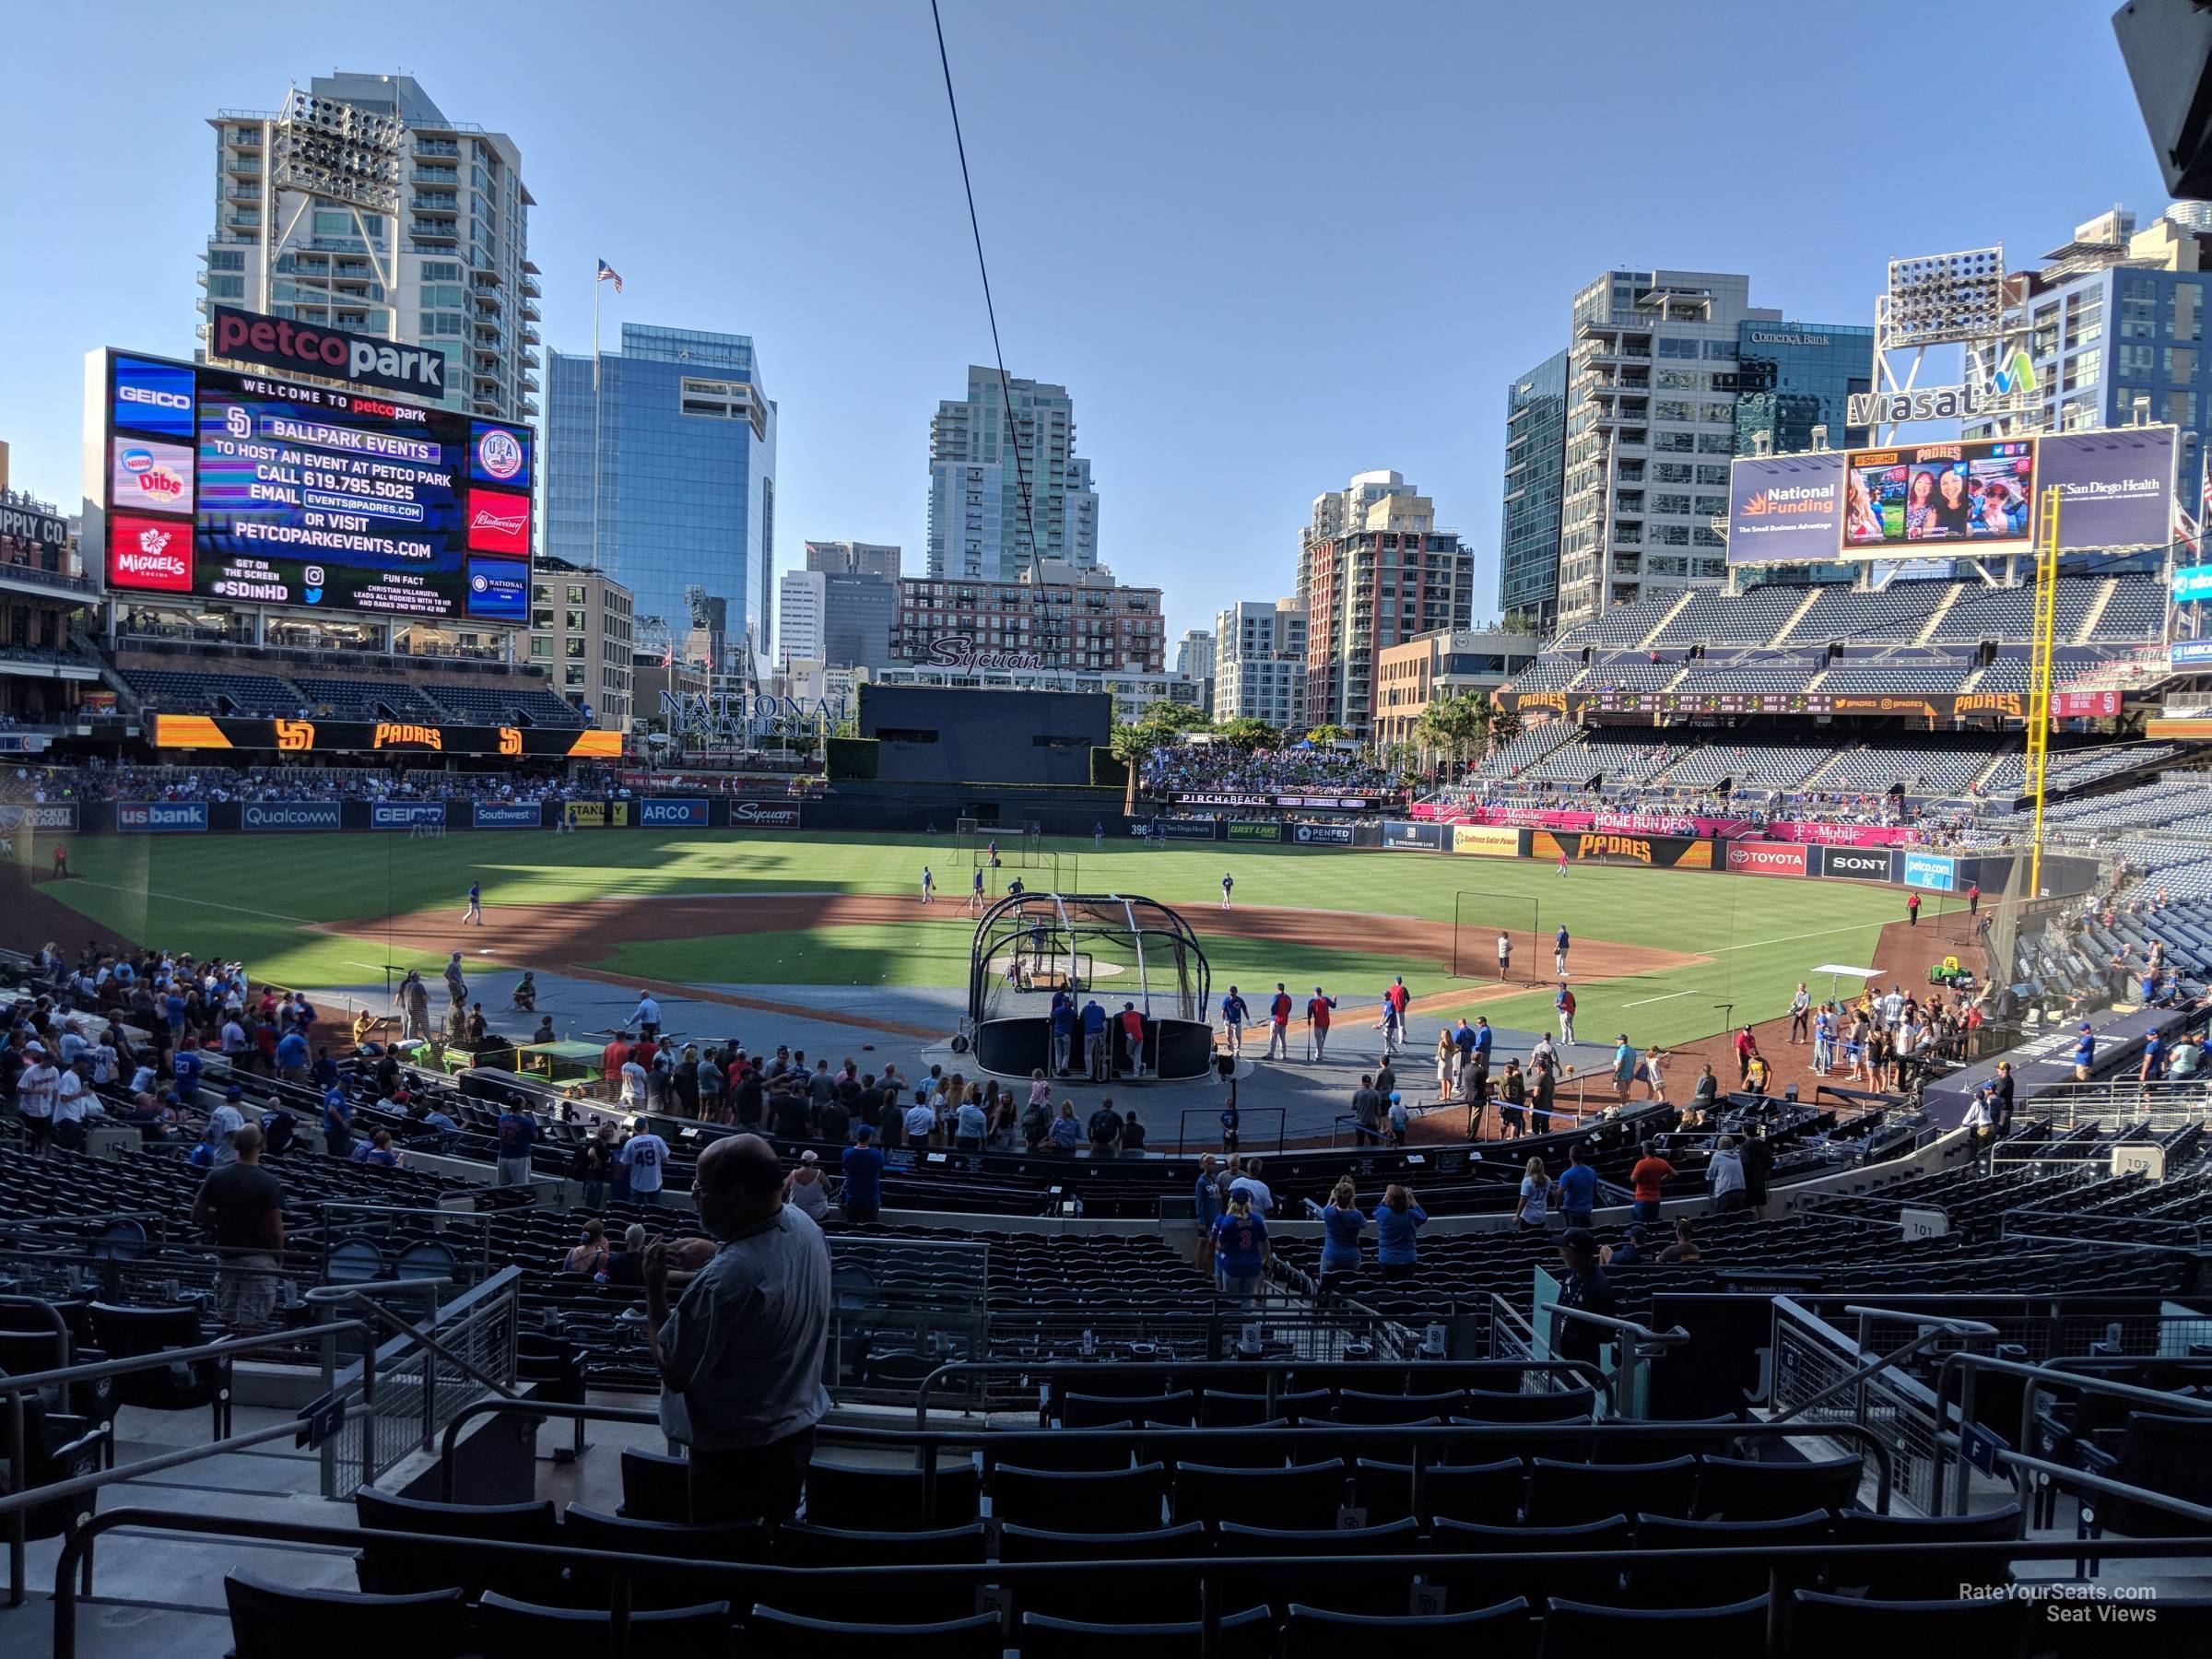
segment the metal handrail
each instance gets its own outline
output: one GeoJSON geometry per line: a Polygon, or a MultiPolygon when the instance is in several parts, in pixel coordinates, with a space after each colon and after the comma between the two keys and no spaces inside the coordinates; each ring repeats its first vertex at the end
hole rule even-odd
{"type": "MultiPolygon", "coordinates": [[[[379,1547],[470,1560],[529,1560],[551,1569],[582,1563],[604,1571],[611,1580],[609,1659],[629,1659],[632,1624],[632,1580],[639,1571],[726,1574],[735,1567],[765,1580],[829,1589],[888,1574],[901,1581],[1025,1583],[1052,1575],[1096,1576],[1126,1571],[1125,1559],[820,1566],[769,1561],[747,1563],[446,1535],[126,1507],[95,1515],[70,1534],[56,1559],[53,1659],[76,1659],[77,1573],[97,1535],[119,1527],[271,1543],[300,1543],[357,1551],[379,1547]]],[[[2063,1560],[2078,1557],[2082,1547],[2075,1540],[2020,1540],[1774,1545],[1759,1552],[1771,1569],[1771,1594],[1788,1585],[1783,1569],[1896,1558],[1980,1564],[1999,1549],[2008,1561],[2063,1560]]],[[[1491,1553],[1348,1555],[1327,1560],[1332,1576],[1368,1579],[1453,1568],[1506,1569],[1620,1564],[1619,1554],[1603,1551],[1520,1551],[1491,1553]]],[[[1201,1655],[1218,1654],[1223,1579],[1252,1572],[1312,1571],[1315,1557],[1168,1558],[1147,1565],[1162,1575],[1195,1583],[1201,1594],[1201,1655]]],[[[2212,1556],[2212,1535],[2100,1544],[2100,1556],[2122,1560],[2212,1556]]],[[[1739,1542],[1700,1547],[1639,1550],[1636,1559],[1657,1569],[1742,1563],[1739,1542]]]]}
{"type": "MultiPolygon", "coordinates": [[[[1694,1439],[1783,1439],[1794,1433],[1765,1422],[1565,1421],[1446,1425],[1312,1425],[1304,1427],[1168,1428],[1147,1430],[1037,1428],[1017,1429],[899,1430],[825,1423],[818,1431],[821,1441],[913,1450],[924,1477],[923,1513],[934,1517],[935,1451],[947,1446],[1006,1448],[1049,1440],[1053,1445],[1194,1440],[1272,1442],[1324,1434],[1332,1441],[1409,1441],[1416,1472],[1427,1467],[1424,1447],[1494,1441],[1547,1442],[1665,1431],[1694,1439]]],[[[658,1425],[658,1413],[641,1408],[529,1401],[477,1401],[464,1408],[445,1429],[440,1460],[441,1499],[453,1502],[456,1477],[454,1456],[463,1425],[473,1417],[500,1415],[658,1425]]],[[[1876,1467],[1876,1512],[1888,1513],[1892,1488],[1893,1462],[1888,1444],[1871,1429],[1852,1422],[1823,1430],[1861,1441],[1876,1467]]]]}
{"type": "Polygon", "coordinates": [[[383,1324],[393,1335],[415,1339],[426,1351],[457,1368],[464,1374],[505,1398],[514,1398],[514,1391],[458,1355],[429,1334],[383,1306],[375,1299],[384,1294],[407,1290],[435,1291],[451,1288],[451,1281],[441,1278],[418,1278],[406,1280],[372,1281],[364,1284],[317,1287],[307,1292],[303,1300],[318,1305],[337,1306],[358,1301],[371,1317],[383,1324]]]}
{"type": "MultiPolygon", "coordinates": [[[[1264,1360],[1116,1360],[1115,1375],[1157,1374],[1202,1376],[1232,1375],[1250,1381],[1257,1377],[1265,1381],[1265,1394],[1272,1406],[1283,1375],[1300,1370],[1317,1370],[1335,1362],[1276,1358],[1264,1360]]],[[[1097,1374],[1098,1362],[1083,1360],[1030,1361],[1009,1359],[958,1360],[942,1363],[922,1379],[916,1389],[916,1430],[926,1430],[929,1394],[942,1378],[1012,1371],[1025,1377],[1051,1377],[1062,1374],[1097,1374]]],[[[1605,1379],[1594,1365],[1571,1359],[1531,1360],[1493,1361],[1454,1360],[1385,1361],[1383,1369],[1432,1365],[1452,1368],[1488,1363],[1512,1364],[1523,1369],[1576,1375],[1594,1387],[1603,1388],[1605,1379]]]]}
{"type": "MultiPolygon", "coordinates": [[[[1771,1419],[1778,1424],[1789,1420],[1918,1352],[1941,1335],[1995,1337],[2000,1335],[1996,1327],[1979,1321],[1848,1304],[1841,1312],[1860,1316],[1863,1328],[1867,1318],[1886,1318],[1922,1326],[1913,1339],[1892,1352],[1863,1365],[1771,1419]]],[[[1777,1305],[1796,1306],[1789,1298],[1777,1298],[1777,1305]]]]}

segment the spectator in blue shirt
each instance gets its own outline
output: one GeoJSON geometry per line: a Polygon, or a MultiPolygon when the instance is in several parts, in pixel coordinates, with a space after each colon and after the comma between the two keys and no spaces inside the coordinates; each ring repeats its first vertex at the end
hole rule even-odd
{"type": "Polygon", "coordinates": [[[285,1081],[303,1084],[308,1081],[308,1071],[312,1057],[311,1046],[301,1031],[296,1029],[287,1032],[277,1040],[276,1059],[279,1076],[285,1081]]]}
{"type": "Polygon", "coordinates": [[[171,1061],[177,1100],[181,1105],[188,1109],[196,1107],[204,1063],[194,1040],[186,1038],[171,1061]]]}
{"type": "Polygon", "coordinates": [[[334,1158],[344,1159],[350,1157],[353,1143],[350,1106],[342,1085],[335,1082],[325,1090],[323,1100],[323,1118],[326,1151],[334,1158]]]}
{"type": "Polygon", "coordinates": [[[1105,1079],[1108,1069],[1107,1039],[1107,1017],[1102,1006],[1094,998],[1086,1003],[1081,1014],[1081,1028],[1084,1035],[1086,1065],[1088,1074],[1094,1081],[1105,1079]]]}
{"type": "Polygon", "coordinates": [[[2140,1080],[2147,1083],[2159,1081],[2165,1076],[2166,1050],[2162,1036],[2154,1030],[2147,1035],[2142,1059],[2140,1080]]]}
{"type": "Polygon", "coordinates": [[[884,1165],[883,1154],[873,1145],[874,1130],[864,1122],[855,1132],[855,1144],[845,1151],[841,1161],[845,1182],[842,1206],[846,1221],[855,1223],[874,1222],[879,1218],[881,1198],[881,1174],[884,1165]]]}
{"type": "Polygon", "coordinates": [[[1064,1077],[1070,1073],[1073,1064],[1072,1053],[1074,1038],[1077,1024],[1077,1016],[1071,1001],[1062,993],[1055,993],[1055,1003],[1050,1018],[1053,1065],[1057,1074],[1064,1077]]]}
{"type": "Polygon", "coordinates": [[[1073,1101],[1063,1100],[1050,1129],[1049,1137],[1056,1151],[1072,1154],[1082,1145],[1082,1127],[1076,1118],[1073,1101]]]}
{"type": "Polygon", "coordinates": [[[1248,1312],[1257,1294],[1270,1246],[1265,1222],[1253,1213],[1248,1190],[1230,1193],[1227,1210],[1214,1222],[1215,1263],[1218,1287],[1222,1296],[1236,1299],[1248,1312]]]}
{"type": "Polygon", "coordinates": [[[1559,1205],[1567,1226],[1589,1227],[1597,1187],[1597,1173],[1586,1161],[1583,1147],[1579,1142],[1570,1147],[1570,1163],[1558,1179],[1559,1205]]]}
{"type": "Polygon", "coordinates": [[[1202,1241],[1209,1241],[1214,1222],[1221,1214],[1221,1196],[1217,1160],[1211,1153],[1202,1157],[1194,1190],[1194,1212],[1198,1235],[1202,1241]]]}
{"type": "Polygon", "coordinates": [[[1394,1183],[1389,1186],[1374,1216],[1378,1240],[1377,1260],[1382,1276],[1387,1279],[1410,1277],[1418,1260],[1417,1232],[1427,1218],[1407,1187],[1394,1183]]]}
{"type": "Polygon", "coordinates": [[[1349,1178],[1339,1179],[1327,1204],[1320,1210],[1324,1231],[1320,1270],[1324,1283],[1332,1273],[1356,1273],[1360,1264],[1359,1242],[1367,1224],[1367,1217],[1358,1208],[1355,1185],[1349,1178]]]}
{"type": "Polygon", "coordinates": [[[2090,1080],[2096,1052],[2096,1040],[2091,1027],[2087,1023],[2080,1025],[2078,1036],[2073,1051],[2073,1062],[2076,1079],[2079,1081],[2090,1080]]]}

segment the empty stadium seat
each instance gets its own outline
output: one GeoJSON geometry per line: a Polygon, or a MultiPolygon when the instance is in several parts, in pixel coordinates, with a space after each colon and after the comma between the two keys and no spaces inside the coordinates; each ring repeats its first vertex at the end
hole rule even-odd
{"type": "MultiPolygon", "coordinates": [[[[1526,1465],[1520,1458],[1512,1458],[1477,1465],[1430,1465],[1423,1470],[1423,1494],[1418,1518],[1425,1524],[1436,1517],[1503,1525],[1512,1524],[1519,1515],[1526,1480],[1526,1465]]],[[[1411,1465],[1359,1459],[1355,1465],[1355,1506],[1365,1511],[1371,1525],[1415,1515],[1411,1465]]]]}
{"type": "Polygon", "coordinates": [[[950,1621],[871,1624],[821,1619],[782,1611],[766,1605],[756,1605],[745,1619],[745,1653],[766,1659],[999,1659],[1003,1644],[1001,1620],[995,1613],[985,1613],[950,1621]]]}
{"type": "Polygon", "coordinates": [[[233,1571],[225,1577],[224,1589],[231,1623],[234,1659],[298,1659],[305,1653],[325,1659],[452,1659],[475,1651],[465,1607],[458,1588],[389,1596],[286,1586],[252,1575],[233,1571]]]}
{"type": "Polygon", "coordinates": [[[1697,1461],[1688,1454],[1662,1461],[1623,1465],[1570,1463],[1541,1456],[1534,1458],[1525,1515],[1532,1525],[1552,1526],[1585,1524],[1615,1513],[1640,1512],[1687,1517],[1691,1513],[1697,1472],[1697,1461]]]}
{"type": "Polygon", "coordinates": [[[1109,1574],[1068,1574],[1024,1578],[1014,1584],[1011,1593],[1017,1607],[1081,1620],[1125,1618],[1181,1621],[1199,1615],[1198,1586],[1187,1571],[1150,1572],[1141,1564],[1148,1560],[1194,1558],[1211,1553],[1204,1526],[1191,1522],[1143,1533],[1061,1533],[1008,1524],[1000,1529],[999,1557],[1004,1562],[1113,1561],[1127,1563],[1124,1570],[1109,1574]]]}
{"type": "Polygon", "coordinates": [[[1284,1626],[1284,1659],[1343,1659],[1351,1651],[1377,1648],[1404,1659],[1465,1659],[1476,1653],[1487,1659],[1534,1659],[1535,1632],[1526,1598],[1516,1597],[1486,1608],[1428,1616],[1342,1614],[1293,1602],[1284,1626]]]}
{"type": "Polygon", "coordinates": [[[810,1524],[860,1530],[921,1530],[966,1524],[978,1515],[981,1477],[972,1463],[940,1461],[936,1471],[935,1514],[924,1516],[924,1479],[922,1470],[874,1468],[818,1460],[811,1464],[806,1480],[804,1517],[810,1524]]]}
{"type": "Polygon", "coordinates": [[[1855,1501],[1862,1477],[1862,1460],[1856,1454],[1815,1462],[1760,1462],[1710,1454],[1700,1459],[1697,1508],[1700,1517],[1743,1521],[1776,1520],[1822,1509],[1841,1509],[1855,1501]]]}
{"type": "MultiPolygon", "coordinates": [[[[2019,1652],[2034,1610],[2028,1602],[2005,1599],[1960,1601],[1956,1596],[1918,1600],[1860,1598],[1800,1589],[1793,1593],[1786,1659],[1865,1659],[1867,1654],[1897,1652],[1902,1646],[1950,1653],[1987,1655],[1999,1659],[2019,1652]]],[[[2102,1642],[2083,1652],[2147,1652],[2148,1646],[2122,1638],[2118,1646],[2111,1645],[2112,1631],[2100,1632],[2102,1642]]]]}
{"type": "MultiPolygon", "coordinates": [[[[600,1659],[610,1651],[611,1613],[603,1609],[574,1609],[532,1605],[490,1591],[477,1604],[474,1620],[483,1659],[600,1659]]],[[[639,1611],[630,1616],[631,1652],[666,1659],[727,1659],[733,1649],[732,1612],[728,1602],[713,1602],[677,1609],[639,1611]]]]}
{"type": "Polygon", "coordinates": [[[1169,1476],[1163,1464],[1151,1463],[1137,1467],[1105,1473],[1039,1470],[999,1465],[993,1473],[991,1489],[993,1518],[1050,1531],[1143,1532],[1161,1527],[1169,1476]]]}
{"type": "Polygon", "coordinates": [[[1768,1595],[1764,1594],[1731,1605],[1696,1608],[1612,1607],[1558,1597],[1549,1599],[1545,1618],[1544,1659],[1618,1659],[1623,1653],[1655,1652],[1721,1654],[1759,1653],[1765,1647],[1770,1607],[1768,1595]]]}
{"type": "Polygon", "coordinates": [[[1286,1526],[1317,1529],[1335,1525],[1345,1493],[1346,1467],[1341,1459],[1277,1469],[1248,1469],[1178,1462],[1174,1476],[1175,1521],[1197,1520],[1210,1524],[1261,1516],[1286,1526]]]}
{"type": "MultiPolygon", "coordinates": [[[[1038,1614],[1023,1614],[1018,1634],[1022,1659],[1198,1659],[1204,1627],[1199,1621],[1147,1625],[1072,1621],[1038,1614]]],[[[1256,1607],[1221,1617],[1218,1632],[1221,1659],[1272,1659],[1275,1646],[1274,1626],[1267,1608],[1256,1607]]]]}

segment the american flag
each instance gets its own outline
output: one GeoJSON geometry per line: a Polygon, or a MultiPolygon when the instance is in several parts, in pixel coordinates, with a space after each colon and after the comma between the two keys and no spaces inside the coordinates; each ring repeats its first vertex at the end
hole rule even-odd
{"type": "Polygon", "coordinates": [[[595,281],[610,281],[614,284],[615,291],[619,295],[623,290],[623,280],[620,275],[602,258],[597,263],[595,281]]]}

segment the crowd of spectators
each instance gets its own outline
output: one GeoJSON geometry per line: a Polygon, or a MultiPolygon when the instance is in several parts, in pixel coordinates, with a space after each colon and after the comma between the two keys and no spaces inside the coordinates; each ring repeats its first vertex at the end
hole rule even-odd
{"type": "Polygon", "coordinates": [[[1924,844],[1947,845],[1979,826],[1973,810],[1950,803],[1919,803],[1881,793],[1812,792],[1739,788],[1728,790],[1609,785],[1596,786],[1479,778],[1427,797],[1438,806],[1470,810],[1510,807],[1612,813],[1659,813],[1737,819],[1761,830],[1777,821],[1912,829],[1924,844]]]}
{"type": "Polygon", "coordinates": [[[209,802],[474,800],[528,804],[551,799],[627,798],[631,790],[608,771],[585,767],[564,778],[519,772],[453,772],[418,769],[389,770],[300,766],[235,768],[214,764],[156,766],[110,764],[95,759],[75,766],[19,766],[0,774],[0,800],[26,803],[94,803],[116,801],[209,802]]]}
{"type": "Polygon", "coordinates": [[[1294,793],[1304,790],[1394,792],[1406,786],[1401,773],[1363,751],[1306,742],[1271,749],[1248,749],[1218,741],[1188,742],[1154,747],[1141,763],[1140,782],[1147,794],[1166,795],[1182,793],[1294,793]]]}

